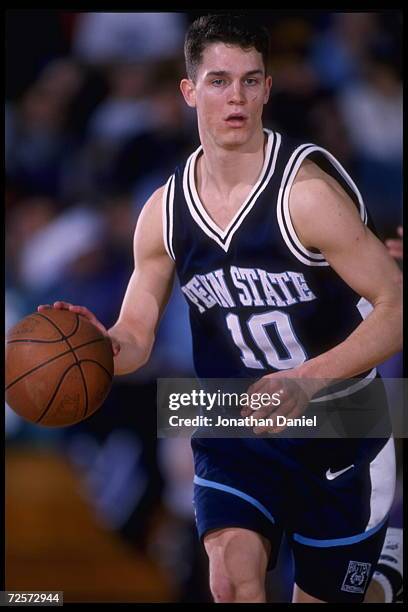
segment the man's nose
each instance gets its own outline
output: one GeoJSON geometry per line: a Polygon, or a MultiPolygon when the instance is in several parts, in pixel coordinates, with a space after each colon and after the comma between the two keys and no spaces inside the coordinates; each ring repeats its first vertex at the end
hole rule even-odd
{"type": "Polygon", "coordinates": [[[242,83],[239,81],[232,81],[229,93],[229,98],[228,102],[231,104],[245,104],[245,94],[242,83]]]}

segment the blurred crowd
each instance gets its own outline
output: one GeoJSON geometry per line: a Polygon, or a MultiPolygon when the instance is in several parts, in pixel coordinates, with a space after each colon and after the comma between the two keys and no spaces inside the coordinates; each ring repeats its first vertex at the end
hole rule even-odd
{"type": "MultiPolygon", "coordinates": [[[[92,13],[56,10],[8,11],[6,23],[6,97],[5,120],[6,213],[6,329],[40,305],[60,299],[87,306],[108,327],[115,323],[132,268],[132,242],[135,223],[146,199],[199,144],[194,112],[185,105],[177,84],[184,75],[183,44],[186,27],[202,10],[183,13],[92,13]]],[[[401,62],[402,12],[360,13],[305,11],[253,11],[271,31],[272,98],[264,114],[265,126],[329,149],[348,170],[361,191],[382,240],[394,237],[402,221],[402,95],[401,62]]],[[[178,554],[180,601],[205,601],[209,594],[198,578],[202,561],[197,545],[191,503],[192,468],[187,440],[156,440],[155,381],[159,376],[192,377],[191,343],[186,306],[176,289],[162,321],[152,359],[140,372],[115,380],[111,394],[101,410],[84,423],[64,430],[48,430],[28,425],[7,409],[6,434],[10,443],[37,441],[58,445],[68,455],[86,483],[90,501],[111,528],[170,565],[178,554]],[[152,509],[160,505],[165,508],[180,547],[164,536],[146,540],[152,509]]],[[[398,358],[390,370],[400,377],[398,358]]]]}

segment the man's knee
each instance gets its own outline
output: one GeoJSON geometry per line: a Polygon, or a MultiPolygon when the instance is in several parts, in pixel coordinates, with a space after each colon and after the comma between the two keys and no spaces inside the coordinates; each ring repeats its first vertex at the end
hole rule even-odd
{"type": "Polygon", "coordinates": [[[216,603],[230,603],[235,601],[235,586],[233,582],[226,576],[220,572],[214,572],[210,579],[210,589],[215,602],[216,603]]]}
{"type": "Polygon", "coordinates": [[[214,601],[218,603],[241,602],[265,602],[264,582],[269,550],[269,546],[265,539],[253,532],[247,530],[231,528],[210,534],[205,539],[205,545],[210,561],[210,586],[214,601]]]}
{"type": "Polygon", "coordinates": [[[221,573],[212,576],[210,582],[210,587],[215,603],[248,603],[265,602],[265,591],[263,582],[259,579],[240,580],[236,581],[225,575],[221,573]]]}

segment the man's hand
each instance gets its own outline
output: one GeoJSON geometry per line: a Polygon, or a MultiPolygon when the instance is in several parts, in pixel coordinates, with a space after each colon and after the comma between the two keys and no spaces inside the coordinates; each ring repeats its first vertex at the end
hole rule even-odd
{"type": "Polygon", "coordinates": [[[387,247],[388,251],[392,257],[399,260],[403,260],[403,227],[399,226],[397,229],[397,233],[400,238],[389,239],[384,242],[387,247]]]}
{"type": "Polygon", "coordinates": [[[51,305],[47,304],[38,306],[36,311],[41,312],[45,311],[48,309],[52,308],[64,310],[64,309],[69,310],[78,314],[84,317],[90,321],[101,333],[110,339],[114,356],[118,354],[120,350],[120,343],[108,333],[107,329],[103,325],[90,310],[85,307],[76,305],[62,301],[56,301],[51,305]]]}
{"type": "MultiPolygon", "coordinates": [[[[244,408],[241,412],[242,417],[253,415],[257,418],[273,418],[275,423],[276,416],[281,415],[287,418],[296,418],[302,415],[307,407],[311,399],[319,387],[310,380],[295,378],[296,374],[296,369],[284,373],[280,372],[267,375],[263,377],[248,388],[248,395],[266,393],[270,396],[277,393],[279,396],[280,404],[277,406],[272,405],[264,406],[257,410],[253,410],[249,407],[244,408]]],[[[270,433],[278,433],[284,430],[286,426],[275,426],[255,426],[253,430],[255,434],[270,433]]]]}

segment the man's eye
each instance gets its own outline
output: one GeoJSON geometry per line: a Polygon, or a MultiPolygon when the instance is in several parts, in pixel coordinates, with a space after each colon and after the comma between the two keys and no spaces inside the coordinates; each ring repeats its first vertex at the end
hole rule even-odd
{"type": "Polygon", "coordinates": [[[258,83],[257,79],[253,78],[247,78],[245,82],[249,85],[252,86],[257,84],[258,83]]]}
{"type": "Polygon", "coordinates": [[[224,79],[216,79],[212,81],[212,84],[215,86],[222,86],[224,83],[224,79]]]}

